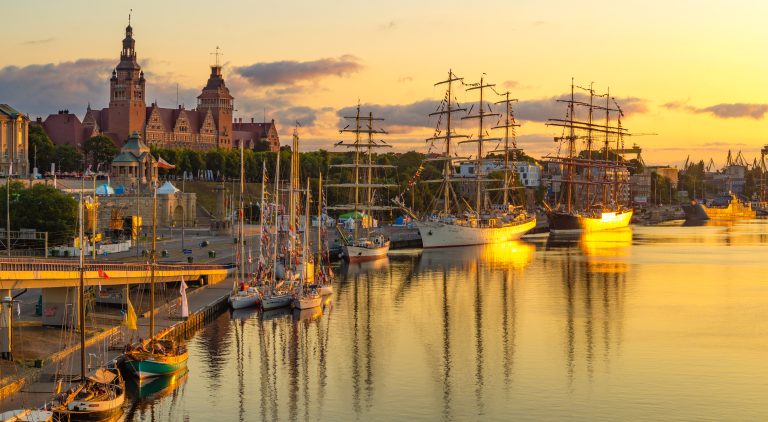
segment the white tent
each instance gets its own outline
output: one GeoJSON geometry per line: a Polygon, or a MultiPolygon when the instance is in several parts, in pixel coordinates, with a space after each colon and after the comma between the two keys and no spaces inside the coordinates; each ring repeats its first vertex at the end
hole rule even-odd
{"type": "Polygon", "coordinates": [[[166,181],[157,191],[158,195],[172,195],[177,193],[180,192],[180,189],[176,188],[170,181],[166,181]]]}

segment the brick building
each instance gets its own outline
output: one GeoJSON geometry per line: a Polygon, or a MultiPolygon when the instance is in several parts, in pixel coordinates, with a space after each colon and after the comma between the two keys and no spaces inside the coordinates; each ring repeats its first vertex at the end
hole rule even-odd
{"type": "Polygon", "coordinates": [[[160,107],[155,101],[147,107],[145,89],[147,81],[138,61],[131,23],[125,29],[119,61],[109,80],[110,94],[109,106],[100,110],[92,109],[89,104],[82,122],[74,114],[64,111],[48,116],[42,124],[54,143],[81,146],[82,141],[96,134],[108,135],[118,147],[122,146],[133,132],[138,132],[148,145],[166,148],[184,148],[203,151],[218,148],[230,149],[242,142],[251,149],[257,140],[267,140],[272,150],[279,150],[279,140],[274,123],[235,123],[233,117],[234,99],[224,81],[221,66],[217,63],[211,67],[211,73],[197,100],[196,109],[160,107]]]}

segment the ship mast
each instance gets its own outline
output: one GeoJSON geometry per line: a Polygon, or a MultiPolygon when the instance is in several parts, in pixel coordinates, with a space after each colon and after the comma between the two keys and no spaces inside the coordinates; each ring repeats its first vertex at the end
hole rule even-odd
{"type": "MultiPolygon", "coordinates": [[[[327,210],[352,210],[355,216],[359,210],[367,211],[367,217],[372,218],[371,211],[391,210],[392,206],[373,205],[374,188],[391,188],[397,185],[384,183],[374,183],[373,176],[374,169],[381,168],[394,169],[395,165],[373,164],[373,148],[392,148],[388,144],[382,141],[377,141],[373,138],[374,134],[386,134],[386,130],[374,128],[374,122],[385,120],[375,117],[369,111],[369,116],[361,118],[361,107],[358,101],[355,116],[345,116],[344,119],[354,120],[354,128],[350,128],[351,123],[339,131],[340,133],[349,132],[355,135],[354,142],[339,141],[334,145],[354,149],[353,164],[334,164],[329,167],[336,168],[353,168],[353,183],[328,183],[325,187],[334,188],[352,188],[354,192],[354,203],[326,207],[327,210]],[[360,188],[366,189],[365,203],[361,204],[360,199],[360,188]],[[361,181],[361,169],[365,169],[365,180],[361,181]],[[367,121],[367,125],[363,126],[363,119],[367,121]],[[366,139],[362,139],[361,135],[366,135],[366,139]],[[360,156],[365,153],[365,157],[360,156]]],[[[358,226],[355,222],[353,234],[354,238],[358,238],[358,226]]]]}
{"type": "Polygon", "coordinates": [[[480,82],[469,87],[466,91],[479,90],[478,114],[470,114],[461,119],[478,119],[478,135],[476,139],[472,140],[461,141],[460,144],[477,142],[477,146],[475,162],[476,169],[475,174],[475,212],[479,220],[483,204],[482,197],[483,193],[482,188],[484,180],[483,177],[483,168],[484,156],[483,143],[490,141],[500,141],[500,138],[487,137],[484,125],[484,120],[489,117],[500,116],[496,113],[485,111],[486,104],[484,101],[484,90],[487,88],[493,88],[496,84],[488,84],[484,82],[484,76],[481,76],[480,82]]]}
{"type": "Polygon", "coordinates": [[[454,159],[459,159],[451,156],[451,141],[455,138],[468,138],[464,135],[454,134],[452,128],[452,114],[456,112],[462,112],[467,110],[454,105],[452,88],[454,82],[462,82],[464,78],[458,77],[449,70],[448,75],[448,79],[437,83],[433,86],[447,84],[447,92],[444,100],[442,109],[429,115],[430,116],[446,116],[445,135],[440,136],[439,123],[438,119],[438,127],[435,134],[432,138],[428,138],[427,141],[441,140],[445,140],[445,148],[443,157],[432,160],[444,162],[443,171],[442,185],[444,206],[443,207],[443,216],[450,215],[451,179],[454,159]]]}
{"type": "Polygon", "coordinates": [[[494,104],[504,104],[506,109],[505,117],[505,121],[503,125],[493,127],[493,129],[504,128],[504,148],[502,152],[504,153],[504,167],[503,196],[503,206],[508,209],[510,203],[509,198],[509,190],[515,188],[516,174],[516,168],[510,169],[509,153],[513,152],[512,166],[515,166],[517,159],[517,146],[515,138],[515,132],[514,128],[521,126],[515,122],[511,103],[519,101],[516,99],[510,99],[510,92],[508,91],[502,94],[505,99],[494,104]],[[510,149],[510,132],[512,136],[512,149],[510,149]]]}
{"type": "MultiPolygon", "coordinates": [[[[620,118],[622,114],[620,108],[611,108],[607,103],[605,107],[593,104],[595,95],[591,84],[589,89],[580,87],[590,93],[589,102],[576,100],[574,90],[575,86],[572,79],[571,88],[571,95],[569,100],[556,100],[568,104],[568,115],[566,119],[549,119],[546,125],[567,128],[569,134],[558,138],[554,140],[568,141],[568,157],[555,157],[547,156],[543,158],[564,166],[566,173],[566,212],[570,213],[574,212],[574,185],[586,185],[584,203],[584,209],[588,210],[591,203],[590,192],[590,186],[594,184],[603,185],[604,202],[607,202],[607,190],[605,185],[611,184],[615,187],[618,183],[618,171],[624,167],[619,161],[618,155],[614,161],[609,161],[609,135],[617,135],[617,151],[624,135],[628,135],[627,130],[622,127],[620,118]],[[606,150],[604,159],[592,159],[592,144],[594,132],[605,134],[605,144],[606,150]],[[586,139],[587,158],[576,157],[576,142],[580,139],[586,139]],[[575,118],[576,106],[589,108],[588,121],[580,121],[575,118]],[[606,114],[606,125],[595,123],[593,118],[594,110],[604,110],[606,114]],[[594,166],[604,169],[605,176],[600,180],[592,180],[591,170],[594,166]],[[576,167],[586,168],[584,180],[573,180],[576,167]],[[609,119],[609,112],[618,112],[619,117],[617,126],[611,126],[609,119]],[[610,170],[613,174],[613,180],[608,180],[607,174],[610,170]],[[586,135],[578,135],[577,130],[586,135]]],[[[617,189],[614,189],[614,203],[617,204],[617,189]]],[[[603,94],[608,98],[608,94],[603,94]]]]}

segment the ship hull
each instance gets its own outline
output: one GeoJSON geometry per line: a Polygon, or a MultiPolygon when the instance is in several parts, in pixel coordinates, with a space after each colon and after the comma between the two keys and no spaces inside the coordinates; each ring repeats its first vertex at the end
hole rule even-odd
{"type": "Polygon", "coordinates": [[[593,232],[618,229],[629,226],[633,214],[633,210],[625,210],[627,211],[609,212],[603,212],[600,217],[588,217],[575,213],[564,213],[554,212],[549,214],[550,230],[551,234],[564,234],[588,232],[593,232]]]}
{"type": "Polygon", "coordinates": [[[536,219],[533,218],[520,224],[500,227],[474,227],[450,224],[446,224],[441,222],[425,222],[417,221],[416,224],[421,236],[423,248],[431,248],[464,246],[499,243],[517,240],[530,230],[536,226],[536,219]]]}
{"type": "Polygon", "coordinates": [[[133,359],[129,357],[124,364],[137,379],[142,380],[172,375],[187,369],[188,352],[182,354],[173,356],[163,357],[159,359],[152,357],[145,359],[133,359]]]}
{"type": "Polygon", "coordinates": [[[230,305],[234,310],[257,306],[260,300],[260,296],[255,293],[250,293],[247,295],[234,295],[230,296],[230,305]]]}
{"type": "Polygon", "coordinates": [[[371,261],[384,258],[387,256],[390,246],[388,241],[384,246],[372,248],[361,247],[349,245],[344,246],[344,259],[348,262],[362,262],[371,261]]]}
{"type": "Polygon", "coordinates": [[[293,299],[291,295],[287,294],[282,294],[278,295],[270,296],[264,298],[262,301],[262,309],[266,311],[279,308],[286,307],[291,305],[293,299]]]}
{"type": "Polygon", "coordinates": [[[708,207],[697,202],[696,204],[686,204],[681,207],[685,213],[686,220],[725,220],[752,219],[757,216],[757,212],[751,207],[731,204],[727,207],[720,208],[716,207],[708,207]]]}
{"type": "Polygon", "coordinates": [[[293,307],[300,310],[307,309],[315,308],[320,306],[322,302],[322,299],[320,295],[314,295],[310,296],[305,296],[297,298],[293,300],[293,307]]]}
{"type": "Polygon", "coordinates": [[[685,220],[708,220],[709,217],[701,204],[695,203],[697,204],[686,204],[682,205],[682,209],[685,215],[685,220]]]}

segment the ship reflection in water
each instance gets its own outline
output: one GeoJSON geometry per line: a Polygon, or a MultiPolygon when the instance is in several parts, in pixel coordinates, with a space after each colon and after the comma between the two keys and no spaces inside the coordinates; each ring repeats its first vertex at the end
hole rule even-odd
{"type": "Polygon", "coordinates": [[[536,239],[499,245],[394,252],[388,259],[338,267],[335,294],[320,307],[309,311],[236,312],[223,314],[190,341],[189,373],[171,389],[162,386],[148,399],[138,398],[126,405],[126,420],[544,420],[601,421],[626,420],[767,420],[768,410],[762,403],[768,391],[764,351],[768,348],[764,272],[768,223],[729,227],[636,227],[613,231],[588,233],[572,239],[536,239]]]}

